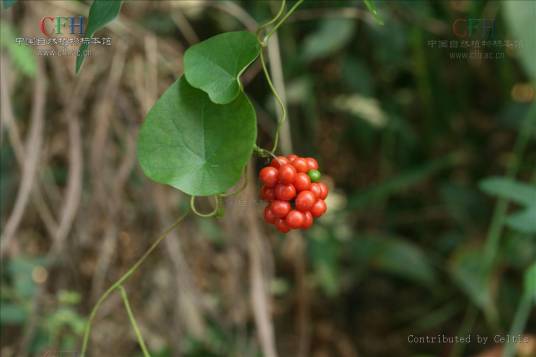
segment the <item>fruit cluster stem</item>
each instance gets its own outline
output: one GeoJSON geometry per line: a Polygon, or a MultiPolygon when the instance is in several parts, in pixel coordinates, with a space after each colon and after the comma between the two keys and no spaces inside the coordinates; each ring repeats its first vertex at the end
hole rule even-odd
{"type": "Polygon", "coordinates": [[[278,121],[276,132],[274,136],[274,143],[271,152],[272,156],[277,149],[279,142],[279,135],[280,129],[287,117],[287,112],[286,107],[282,99],[278,93],[272,81],[271,77],[267,68],[264,53],[264,49],[267,45],[269,39],[277,30],[304,1],[305,0],[298,0],[284,16],[285,0],[283,0],[280,9],[274,18],[257,29],[257,38],[261,48],[260,55],[259,55],[264,75],[281,111],[281,115],[278,121]],[[263,38],[262,36],[263,30],[274,23],[276,23],[267,33],[263,38]]]}

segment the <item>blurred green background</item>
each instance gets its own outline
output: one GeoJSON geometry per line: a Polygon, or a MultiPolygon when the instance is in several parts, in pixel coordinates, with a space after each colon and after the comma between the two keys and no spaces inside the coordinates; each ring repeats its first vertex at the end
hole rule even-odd
{"type": "MultiPolygon", "coordinates": [[[[330,187],[327,215],[302,235],[283,236],[261,223],[261,203],[249,196],[226,199],[226,216],[217,220],[189,217],[126,286],[152,356],[259,356],[267,354],[255,315],[254,274],[249,270],[258,263],[270,306],[268,327],[279,356],[536,356],[536,101],[536,1],[372,1],[378,16],[373,16],[362,1],[306,1],[278,32],[268,51],[272,75],[282,74],[290,117],[282,147],[304,156],[316,156],[330,187]],[[471,343],[418,343],[412,337],[439,336],[471,336],[471,343]],[[252,255],[251,232],[260,233],[259,256],[252,255]],[[517,336],[522,342],[508,348],[497,337],[517,336]],[[255,212],[258,224],[247,220],[247,211],[255,212]],[[478,343],[477,336],[488,336],[487,343],[478,343]]],[[[37,47],[16,45],[15,37],[40,36],[38,24],[43,16],[88,15],[88,1],[19,1],[2,13],[2,136],[0,177],[2,240],[13,216],[21,215],[2,260],[0,314],[2,356],[76,355],[88,313],[100,294],[144,252],[157,235],[187,203],[188,197],[148,181],[135,163],[136,131],[153,102],[182,72],[182,53],[192,44],[224,31],[251,30],[274,15],[278,1],[125,1],[119,18],[98,36],[110,35],[114,43],[88,57],[79,77],[74,75],[74,56],[43,56],[37,47]],[[21,212],[16,212],[17,203],[26,198],[21,212]]],[[[90,350],[94,356],[142,356],[118,297],[105,304],[94,324],[90,350]]],[[[245,89],[257,109],[259,146],[271,147],[277,114],[272,96],[257,62],[243,75],[245,89]]],[[[254,162],[257,169],[266,163],[260,158],[254,162]]]]}

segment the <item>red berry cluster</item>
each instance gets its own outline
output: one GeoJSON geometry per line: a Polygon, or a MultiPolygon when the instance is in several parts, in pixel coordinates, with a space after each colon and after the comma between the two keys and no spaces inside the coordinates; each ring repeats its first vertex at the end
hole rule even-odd
{"type": "Polygon", "coordinates": [[[261,198],[269,203],[264,210],[264,218],[267,223],[272,224],[282,233],[286,233],[292,229],[308,229],[313,223],[313,219],[321,216],[326,212],[327,207],[324,201],[328,194],[328,188],[326,184],[318,181],[320,177],[317,161],[313,158],[302,158],[295,155],[288,155],[287,157],[279,156],[273,159],[269,166],[264,167],[259,173],[259,177],[263,185],[261,189],[261,198]]]}

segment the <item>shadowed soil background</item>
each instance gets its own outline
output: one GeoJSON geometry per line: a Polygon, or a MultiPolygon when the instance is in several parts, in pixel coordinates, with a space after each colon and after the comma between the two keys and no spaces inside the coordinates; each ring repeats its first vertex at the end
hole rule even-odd
{"type": "MultiPolygon", "coordinates": [[[[375,18],[362,1],[306,1],[272,37],[265,54],[274,84],[288,106],[289,118],[281,133],[281,153],[316,157],[329,188],[328,211],[309,231],[282,235],[263,222],[257,171],[268,162],[258,157],[249,164],[247,189],[238,196],[225,199],[225,216],[212,220],[189,215],[124,286],[152,357],[187,356],[372,356],[502,356],[507,342],[517,342],[511,352],[519,356],[536,356],[536,316],[529,267],[536,262],[536,131],[535,81],[536,77],[536,7],[532,1],[375,1],[379,18],[375,18]],[[521,223],[514,218],[525,211],[527,215],[521,223]]],[[[42,17],[88,16],[90,1],[19,1],[1,13],[1,149],[0,174],[2,254],[0,308],[1,356],[77,356],[88,315],[99,296],[145,252],[154,240],[188,207],[190,197],[172,188],[148,181],[135,158],[137,133],[147,113],[161,94],[183,73],[183,53],[189,46],[225,31],[253,30],[276,14],[279,1],[124,1],[119,17],[94,36],[111,39],[110,45],[91,45],[79,76],[74,74],[77,46],[19,44],[16,39],[45,37],[40,28],[42,17]]],[[[114,293],[102,306],[93,324],[88,355],[110,357],[143,356],[118,293],[114,293]]],[[[277,119],[276,106],[258,60],[240,78],[257,112],[259,147],[271,147],[277,119]]],[[[198,199],[200,211],[211,211],[212,200],[198,199]]]]}

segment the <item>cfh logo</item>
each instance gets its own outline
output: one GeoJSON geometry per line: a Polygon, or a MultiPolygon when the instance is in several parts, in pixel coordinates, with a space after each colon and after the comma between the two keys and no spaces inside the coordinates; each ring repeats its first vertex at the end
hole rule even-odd
{"type": "Polygon", "coordinates": [[[460,38],[472,38],[476,37],[483,38],[494,38],[496,29],[496,24],[495,19],[481,18],[459,18],[453,21],[452,30],[454,35],[460,38]]]}
{"type": "Polygon", "coordinates": [[[54,34],[55,35],[59,35],[64,33],[84,35],[85,33],[85,25],[84,27],[85,17],[83,16],[70,16],[72,17],[56,16],[57,17],[46,16],[41,19],[40,24],[40,30],[45,36],[50,37],[54,34]]]}

